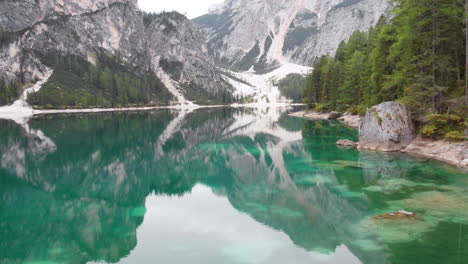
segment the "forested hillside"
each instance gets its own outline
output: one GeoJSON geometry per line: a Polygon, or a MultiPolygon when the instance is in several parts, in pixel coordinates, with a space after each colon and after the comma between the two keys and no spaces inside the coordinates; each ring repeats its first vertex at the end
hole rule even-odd
{"type": "Polygon", "coordinates": [[[147,14],[139,8],[137,0],[102,0],[84,1],[26,0],[20,1],[9,0],[0,2],[0,76],[0,106],[10,105],[35,84],[43,83],[40,90],[28,96],[28,103],[35,108],[109,108],[182,104],[188,101],[198,104],[216,104],[231,103],[233,99],[233,87],[224,80],[207,51],[204,34],[200,30],[198,26],[184,16],[176,12],[163,12],[156,14],[147,14]]]}
{"type": "MultiPolygon", "coordinates": [[[[409,107],[415,121],[429,121],[435,117],[429,114],[446,114],[459,115],[456,122],[460,128],[464,126],[463,118],[467,113],[466,63],[465,4],[465,0],[396,0],[394,9],[390,19],[382,17],[378,24],[367,32],[355,32],[348,41],[341,43],[334,57],[324,56],[315,62],[314,71],[306,78],[303,96],[305,102],[317,110],[326,111],[334,110],[359,112],[363,113],[367,107],[389,100],[397,100],[409,107]]],[[[443,119],[451,119],[444,115],[443,119]]]]}
{"type": "Polygon", "coordinates": [[[95,54],[96,66],[79,57],[70,55],[64,56],[53,52],[41,56],[42,61],[49,67],[54,69],[54,73],[46,84],[42,88],[39,92],[30,94],[27,102],[34,106],[39,106],[43,108],[64,108],[68,107],[77,108],[102,107],[117,107],[147,105],[168,105],[173,98],[171,94],[166,90],[163,83],[149,71],[140,71],[122,66],[122,63],[115,57],[109,55],[95,54]]]}

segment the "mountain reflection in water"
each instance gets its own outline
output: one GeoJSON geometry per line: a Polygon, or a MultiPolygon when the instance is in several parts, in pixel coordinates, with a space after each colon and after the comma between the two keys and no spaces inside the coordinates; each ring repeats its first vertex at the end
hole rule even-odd
{"type": "Polygon", "coordinates": [[[194,112],[172,112],[167,110],[139,113],[118,113],[40,116],[23,125],[0,120],[0,263],[86,263],[90,262],[153,263],[286,263],[450,263],[464,263],[468,258],[468,176],[454,167],[397,154],[368,153],[336,148],[335,141],[343,138],[357,140],[357,132],[333,121],[307,121],[286,116],[287,110],[278,108],[252,109],[199,109],[194,112]],[[392,223],[373,221],[372,215],[401,209],[413,210],[422,216],[422,220],[412,223],[392,223]]]}

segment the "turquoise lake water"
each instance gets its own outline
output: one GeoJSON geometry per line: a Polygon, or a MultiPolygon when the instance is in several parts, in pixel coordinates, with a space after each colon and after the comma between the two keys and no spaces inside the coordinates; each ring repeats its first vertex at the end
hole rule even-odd
{"type": "Polygon", "coordinates": [[[340,139],[357,140],[357,131],[338,123],[326,121],[308,121],[287,116],[285,109],[240,109],[221,108],[182,112],[165,110],[135,113],[111,113],[38,116],[25,125],[0,120],[0,264],[107,263],[253,263],[334,263],[455,264],[468,263],[468,173],[449,165],[400,154],[386,154],[338,148],[334,143],[340,139]],[[420,217],[404,220],[377,220],[373,216],[399,210],[413,211],[420,217]]]}

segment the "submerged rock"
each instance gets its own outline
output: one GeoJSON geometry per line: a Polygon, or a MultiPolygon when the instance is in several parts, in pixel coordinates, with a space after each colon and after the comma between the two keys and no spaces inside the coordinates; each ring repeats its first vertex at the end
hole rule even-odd
{"type": "Polygon", "coordinates": [[[336,143],[338,146],[347,147],[355,147],[359,144],[350,140],[343,139],[341,140],[340,140],[336,143]]]}
{"type": "Polygon", "coordinates": [[[298,112],[290,114],[290,116],[299,117],[311,120],[328,120],[330,117],[330,113],[322,113],[314,111],[301,111],[299,112],[298,112]]]}
{"type": "Polygon", "coordinates": [[[400,211],[392,213],[388,213],[380,215],[374,216],[375,219],[403,219],[412,218],[416,218],[418,217],[415,213],[411,212],[403,211],[405,210],[400,210],[400,211]]]}
{"type": "Polygon", "coordinates": [[[383,151],[398,151],[409,145],[415,137],[414,129],[407,110],[403,104],[392,101],[383,103],[368,109],[360,127],[360,137],[359,148],[361,149],[383,151]]]}

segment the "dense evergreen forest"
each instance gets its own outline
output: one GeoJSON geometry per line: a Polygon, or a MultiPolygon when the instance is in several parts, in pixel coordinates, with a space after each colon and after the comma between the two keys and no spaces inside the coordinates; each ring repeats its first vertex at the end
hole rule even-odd
{"type": "Polygon", "coordinates": [[[150,72],[141,72],[136,75],[136,70],[125,67],[113,56],[103,54],[95,56],[96,64],[94,65],[79,57],[70,55],[64,56],[54,52],[42,55],[42,61],[49,67],[54,69],[54,73],[40,91],[29,95],[28,102],[32,105],[47,108],[62,108],[69,107],[78,108],[101,107],[111,107],[168,104],[172,97],[160,80],[150,72]]]}
{"type": "Polygon", "coordinates": [[[18,92],[18,86],[16,82],[12,83],[7,82],[2,78],[0,76],[0,106],[9,104],[13,102],[19,97],[18,92]]]}
{"type": "Polygon", "coordinates": [[[304,79],[303,75],[299,74],[289,74],[283,79],[278,82],[278,86],[280,91],[282,95],[292,100],[296,103],[301,103],[302,101],[302,91],[304,84],[304,79]]]}
{"type": "MultiPolygon", "coordinates": [[[[0,106],[12,103],[12,102],[18,98],[18,86],[16,83],[12,83],[6,82],[0,75],[0,106]]],[[[0,47],[2,47],[6,41],[7,36],[6,32],[4,32],[2,27],[0,25],[0,47]]]]}
{"type": "Polygon", "coordinates": [[[366,108],[390,100],[397,100],[405,104],[410,110],[415,121],[424,121],[435,119],[429,114],[447,114],[436,118],[461,120],[453,116],[467,117],[466,65],[465,8],[465,0],[394,0],[395,6],[391,19],[382,17],[376,26],[371,28],[368,32],[355,32],[348,41],[340,44],[334,57],[324,56],[316,60],[313,72],[307,76],[303,93],[304,102],[320,111],[340,110],[363,114],[366,108]]]}

